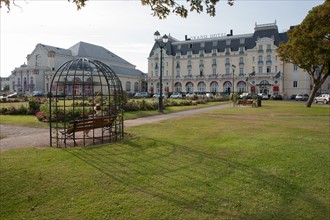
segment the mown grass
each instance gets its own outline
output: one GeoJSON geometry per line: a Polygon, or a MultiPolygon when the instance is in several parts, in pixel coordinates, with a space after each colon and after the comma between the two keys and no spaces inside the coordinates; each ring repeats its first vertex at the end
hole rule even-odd
{"type": "Polygon", "coordinates": [[[0,179],[1,193],[0,219],[231,219],[329,219],[329,167],[330,163],[329,106],[315,106],[307,109],[303,104],[282,102],[263,102],[263,108],[228,108],[173,120],[169,120],[125,129],[132,137],[119,143],[93,147],[60,149],[50,148],[36,148],[12,150],[1,153],[0,179]]]}

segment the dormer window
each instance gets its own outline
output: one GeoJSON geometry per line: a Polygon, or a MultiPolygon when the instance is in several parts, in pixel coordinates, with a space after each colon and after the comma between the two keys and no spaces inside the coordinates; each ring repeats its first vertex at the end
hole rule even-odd
{"type": "Polygon", "coordinates": [[[227,40],[226,41],[226,45],[230,45],[231,44],[231,40],[229,39],[227,40]]]}

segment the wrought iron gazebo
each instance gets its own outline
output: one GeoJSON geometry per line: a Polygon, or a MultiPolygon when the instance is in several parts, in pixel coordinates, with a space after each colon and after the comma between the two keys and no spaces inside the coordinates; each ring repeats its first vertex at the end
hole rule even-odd
{"type": "Polygon", "coordinates": [[[124,134],[123,117],[123,92],[121,83],[115,72],[107,65],[99,61],[86,58],[78,58],[64,63],[56,72],[51,81],[49,92],[49,107],[50,129],[50,145],[58,147],[95,145],[96,144],[108,143],[122,139],[124,134]]]}

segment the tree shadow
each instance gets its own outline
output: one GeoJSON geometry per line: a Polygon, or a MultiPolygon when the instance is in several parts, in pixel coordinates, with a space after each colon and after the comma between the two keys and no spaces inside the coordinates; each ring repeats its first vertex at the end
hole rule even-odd
{"type": "Polygon", "coordinates": [[[141,142],[134,140],[126,140],[123,145],[118,145],[94,148],[67,149],[68,152],[101,172],[108,177],[110,181],[116,181],[133,189],[173,204],[181,208],[205,215],[211,218],[218,218],[222,216],[231,218],[258,219],[262,217],[288,219],[286,213],[292,206],[292,200],[299,200],[316,211],[314,212],[329,213],[328,207],[291,181],[239,162],[174,143],[153,139],[145,139],[141,142]],[[250,200],[255,202],[264,194],[258,191],[242,195],[242,204],[237,199],[243,191],[250,191],[249,185],[261,189],[269,194],[281,199],[279,204],[264,210],[255,210],[248,213],[240,212],[250,200]],[[224,186],[227,179],[230,185],[224,186]]]}

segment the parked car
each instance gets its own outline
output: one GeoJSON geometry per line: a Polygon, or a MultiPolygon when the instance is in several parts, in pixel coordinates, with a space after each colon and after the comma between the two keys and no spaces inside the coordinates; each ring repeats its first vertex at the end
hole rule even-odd
{"type": "Polygon", "coordinates": [[[262,98],[264,100],[268,100],[269,99],[268,94],[263,93],[259,93],[258,96],[262,98]]]}
{"type": "Polygon", "coordinates": [[[9,98],[17,98],[18,94],[17,93],[13,93],[11,94],[10,94],[6,97],[9,98]]]}
{"type": "Polygon", "coordinates": [[[195,94],[193,93],[187,93],[186,96],[186,98],[191,98],[195,97],[195,94]]]}
{"type": "Polygon", "coordinates": [[[295,99],[297,95],[298,94],[293,94],[290,96],[290,100],[295,100],[295,99]]]}
{"type": "Polygon", "coordinates": [[[295,98],[296,101],[307,101],[309,97],[309,95],[307,94],[297,94],[297,96],[295,98]]]}
{"type": "MultiPolygon", "coordinates": [[[[160,94],[158,93],[156,94],[155,95],[154,93],[153,98],[159,98],[160,96],[160,94]]],[[[165,98],[166,98],[166,96],[163,92],[162,97],[165,98]]]]}
{"type": "Polygon", "coordinates": [[[140,92],[138,93],[137,93],[133,96],[136,98],[149,98],[150,96],[148,92],[140,92]]]}
{"type": "Polygon", "coordinates": [[[182,94],[180,93],[174,93],[169,97],[172,98],[182,98],[182,94]]]}
{"type": "Polygon", "coordinates": [[[314,98],[314,101],[315,103],[322,102],[325,104],[326,104],[330,102],[330,95],[328,94],[322,94],[314,98]]]}
{"type": "Polygon", "coordinates": [[[32,96],[36,97],[40,97],[43,96],[43,92],[41,91],[33,91],[32,94],[32,96]]]}
{"type": "Polygon", "coordinates": [[[205,97],[206,96],[208,98],[214,98],[214,97],[213,93],[206,93],[205,97]]]}
{"type": "Polygon", "coordinates": [[[242,93],[240,96],[240,98],[252,99],[253,97],[254,96],[250,93],[242,93]]]}
{"type": "Polygon", "coordinates": [[[271,99],[276,100],[282,100],[283,99],[281,95],[279,94],[273,94],[271,97],[271,99]]]}

